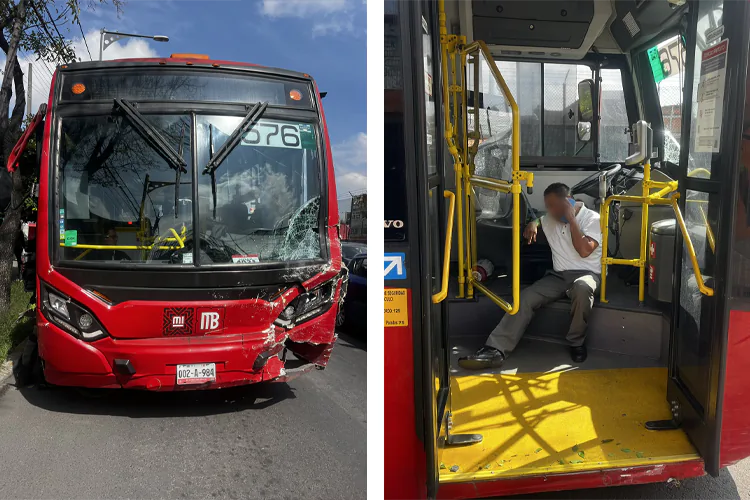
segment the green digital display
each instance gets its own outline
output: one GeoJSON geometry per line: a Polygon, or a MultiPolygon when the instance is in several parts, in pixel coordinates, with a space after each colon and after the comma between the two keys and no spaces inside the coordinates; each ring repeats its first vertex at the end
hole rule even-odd
{"type": "Polygon", "coordinates": [[[655,82],[657,84],[663,80],[669,75],[664,75],[663,65],[659,53],[658,47],[652,47],[647,52],[655,82]]]}

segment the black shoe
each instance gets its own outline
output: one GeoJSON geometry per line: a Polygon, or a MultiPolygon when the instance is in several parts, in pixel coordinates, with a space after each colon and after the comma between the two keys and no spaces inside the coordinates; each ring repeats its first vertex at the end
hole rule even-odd
{"type": "Polygon", "coordinates": [[[571,357],[574,363],[583,363],[587,358],[587,350],[584,344],[580,346],[574,346],[570,347],[571,357]]]}
{"type": "Polygon", "coordinates": [[[484,346],[474,354],[466,357],[459,358],[458,363],[460,367],[469,370],[478,370],[498,368],[502,366],[504,359],[504,355],[498,350],[492,347],[484,346]]]}

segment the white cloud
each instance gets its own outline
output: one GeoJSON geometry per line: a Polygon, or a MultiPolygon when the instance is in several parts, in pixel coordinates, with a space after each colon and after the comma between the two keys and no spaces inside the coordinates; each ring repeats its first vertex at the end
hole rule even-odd
{"type": "MultiPolygon", "coordinates": [[[[356,0],[263,0],[260,9],[262,14],[274,18],[288,17],[309,19],[311,23],[311,31],[313,37],[342,34],[355,34],[354,19],[353,12],[356,8],[356,0]]],[[[366,5],[363,1],[362,5],[366,5]]]]}
{"type": "Polygon", "coordinates": [[[334,167],[336,174],[336,179],[338,198],[348,198],[350,192],[360,191],[367,188],[367,134],[361,132],[341,142],[332,146],[333,154],[334,167]]]}
{"type": "Polygon", "coordinates": [[[313,37],[338,34],[343,33],[354,33],[354,19],[352,15],[346,16],[338,16],[331,18],[317,21],[313,24],[312,31],[313,37]]]}
{"type": "Polygon", "coordinates": [[[295,17],[304,18],[312,15],[329,14],[346,10],[348,6],[347,0],[262,0],[261,11],[264,15],[275,17],[295,17]]]}

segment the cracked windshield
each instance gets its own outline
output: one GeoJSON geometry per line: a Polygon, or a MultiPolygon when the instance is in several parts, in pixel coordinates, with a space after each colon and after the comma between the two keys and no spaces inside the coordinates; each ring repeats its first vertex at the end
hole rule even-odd
{"type": "Polygon", "coordinates": [[[59,196],[60,260],[194,265],[196,241],[198,246],[197,257],[201,265],[220,264],[249,264],[261,262],[314,259],[320,257],[318,152],[313,124],[263,119],[256,122],[213,170],[203,169],[243,119],[239,117],[217,116],[197,117],[198,197],[194,199],[191,141],[193,134],[191,116],[138,115],[168,144],[166,148],[154,147],[143,132],[122,115],[63,118],[60,154],[61,178],[59,196]],[[162,149],[170,149],[183,164],[170,158],[162,149]],[[196,239],[194,215],[197,211],[200,223],[196,239]]]}

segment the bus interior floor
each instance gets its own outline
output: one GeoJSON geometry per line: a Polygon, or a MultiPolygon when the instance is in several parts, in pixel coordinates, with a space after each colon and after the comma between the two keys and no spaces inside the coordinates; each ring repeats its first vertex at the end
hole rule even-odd
{"type": "Polygon", "coordinates": [[[528,349],[531,355],[548,356],[547,370],[534,372],[518,369],[523,363],[523,349],[508,360],[515,368],[496,373],[452,373],[450,408],[453,434],[482,434],[482,442],[463,446],[446,446],[442,439],[438,451],[440,482],[465,482],[534,475],[589,471],[696,460],[700,458],[682,430],[650,431],[645,428],[645,421],[671,418],[666,396],[667,369],[663,367],[629,366],[600,369],[596,352],[581,367],[573,366],[547,349],[562,347],[535,342],[537,350],[528,349]]]}
{"type": "MultiPolygon", "coordinates": [[[[542,373],[558,370],[592,370],[638,368],[652,368],[666,366],[664,361],[643,356],[634,356],[594,349],[589,348],[587,360],[582,363],[573,363],[568,346],[561,343],[533,338],[522,338],[515,350],[506,359],[501,368],[487,372],[497,374],[542,373]]],[[[485,336],[463,336],[450,338],[451,375],[462,376],[477,373],[462,369],[458,364],[458,358],[473,353],[484,344],[485,336]]]]}

